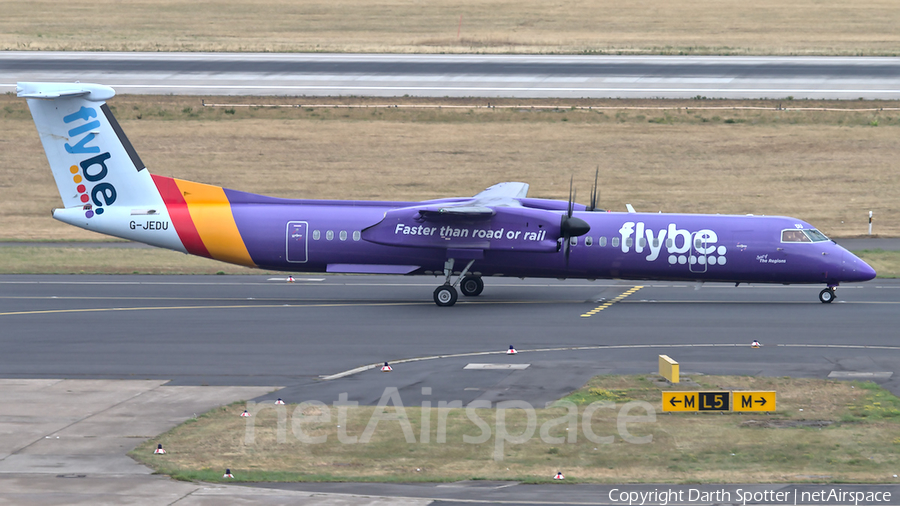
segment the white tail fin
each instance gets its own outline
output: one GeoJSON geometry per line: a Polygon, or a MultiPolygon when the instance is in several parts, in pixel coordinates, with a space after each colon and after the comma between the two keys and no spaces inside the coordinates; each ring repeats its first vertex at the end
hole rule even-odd
{"type": "Polygon", "coordinates": [[[91,215],[100,215],[111,206],[162,206],[162,200],[153,180],[104,101],[115,96],[115,91],[107,86],[77,83],[24,83],[17,83],[17,96],[26,98],[48,159],[65,208],[82,207],[91,215]]]}
{"type": "Polygon", "coordinates": [[[81,228],[184,252],[185,248],[174,227],[169,227],[171,219],[158,188],[105,102],[116,94],[113,89],[102,85],[75,83],[17,83],[17,95],[27,100],[65,208],[53,210],[53,218],[81,228]]]}

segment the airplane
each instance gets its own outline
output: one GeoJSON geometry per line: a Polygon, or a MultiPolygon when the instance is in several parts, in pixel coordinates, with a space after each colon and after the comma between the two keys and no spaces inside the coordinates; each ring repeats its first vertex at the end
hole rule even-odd
{"type": "Polygon", "coordinates": [[[833,302],[838,284],[871,280],[877,275],[871,267],[803,220],[777,216],[677,214],[601,211],[597,206],[596,175],[590,205],[575,204],[571,187],[568,201],[527,198],[529,184],[517,182],[498,183],[472,197],[413,202],[316,200],[273,198],[149,173],[106,103],[116,91],[100,84],[19,82],[16,95],[27,100],[64,205],[52,211],[54,219],[95,232],[235,264],[278,271],[442,276],[444,281],[432,293],[437,306],[454,306],[460,293],[470,298],[483,293],[485,276],[683,281],[744,283],[825,284],[818,298],[823,303],[833,302]]]}

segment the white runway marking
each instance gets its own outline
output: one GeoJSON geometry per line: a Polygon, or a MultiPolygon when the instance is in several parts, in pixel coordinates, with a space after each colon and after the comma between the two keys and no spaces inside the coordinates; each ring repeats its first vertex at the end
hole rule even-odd
{"type": "MultiPolygon", "coordinates": [[[[528,350],[517,349],[518,353],[534,353],[568,351],[608,350],[627,349],[695,348],[715,348],[719,347],[742,348],[751,348],[747,343],[698,343],[694,344],[646,344],[612,345],[582,346],[532,349],[528,350]]],[[[499,351],[487,351],[440,355],[404,359],[388,360],[389,363],[395,366],[399,364],[440,359],[492,355],[506,355],[506,350],[499,351]]],[[[840,348],[875,349],[894,351],[900,351],[900,346],[839,345],[778,344],[774,347],[840,348]]],[[[366,365],[331,375],[319,376],[320,381],[327,381],[342,378],[382,366],[382,361],[378,363],[366,365]]],[[[529,364],[517,364],[529,366],[529,364]]],[[[513,366],[508,369],[515,369],[513,366]]],[[[464,368],[469,369],[469,365],[464,368]]]]}

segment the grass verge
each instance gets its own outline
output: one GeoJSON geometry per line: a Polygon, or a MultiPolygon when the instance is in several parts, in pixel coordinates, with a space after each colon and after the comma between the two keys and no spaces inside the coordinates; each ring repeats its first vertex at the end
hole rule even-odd
{"type": "Polygon", "coordinates": [[[900,277],[900,252],[896,251],[885,251],[878,248],[873,250],[865,250],[853,252],[859,257],[865,261],[876,270],[878,274],[878,278],[896,278],[900,277]]]}
{"type": "Polygon", "coordinates": [[[750,414],[661,414],[660,408],[661,386],[644,376],[597,376],[579,390],[548,408],[534,410],[535,423],[529,433],[527,411],[480,409],[403,407],[399,394],[383,407],[349,407],[340,409],[323,404],[267,405],[247,419],[239,416],[246,404],[238,403],[213,410],[139,446],[129,455],[163,473],[187,480],[221,481],[224,469],[229,468],[239,481],[450,481],[474,479],[548,482],[561,469],[569,482],[666,483],[892,482],[900,463],[900,400],[873,383],[783,378],[695,376],[700,389],[777,390],[777,412],[750,414]],[[363,438],[377,411],[380,417],[367,443],[340,443],[339,438],[363,438]],[[644,407],[622,412],[637,400],[657,414],[649,418],[644,407]],[[167,455],[152,455],[157,443],[164,445],[167,455]],[[498,438],[503,433],[522,437],[514,442],[498,438]],[[641,444],[626,442],[634,436],[651,439],[641,444]],[[596,400],[608,403],[585,415],[596,400]],[[624,423],[621,416],[645,416],[624,423]],[[318,442],[301,442],[299,437],[322,439],[318,442]],[[480,439],[478,443],[465,443],[466,438],[480,439]],[[591,436],[583,429],[590,424],[591,436]]]}

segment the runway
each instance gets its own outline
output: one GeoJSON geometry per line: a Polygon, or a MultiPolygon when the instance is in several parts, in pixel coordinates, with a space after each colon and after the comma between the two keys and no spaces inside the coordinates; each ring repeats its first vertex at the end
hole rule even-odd
{"type": "Polygon", "coordinates": [[[35,378],[166,379],[177,385],[286,386],[275,395],[291,402],[318,400],[331,404],[343,391],[362,404],[375,404],[386,387],[398,387],[404,402],[417,404],[424,400],[523,400],[539,407],[568,393],[596,374],[644,374],[654,372],[661,352],[679,361],[683,371],[707,374],[780,375],[824,378],[835,372],[877,381],[900,394],[900,344],[895,341],[900,320],[900,281],[884,280],[839,287],[837,302],[827,305],[817,302],[818,286],[781,286],[570,281],[488,278],[484,295],[447,308],[435,307],[430,294],[439,281],[429,277],[306,276],[291,283],[265,276],[0,276],[0,378],[35,378]],[[524,369],[464,370],[471,363],[530,364],[524,369]],[[386,361],[395,364],[392,374],[382,374],[376,369],[352,370],[386,361]],[[599,311],[592,311],[634,287],[641,287],[625,298],[599,311]],[[503,353],[512,344],[521,352],[512,358],[503,353]],[[764,343],[761,349],[749,348],[754,338],[764,343]],[[430,396],[422,397],[423,386],[433,387],[430,396]]]}
{"type": "Polygon", "coordinates": [[[69,81],[96,82],[113,86],[120,93],[211,95],[372,96],[567,98],[687,98],[854,99],[895,99],[900,97],[900,58],[806,57],[752,57],[457,55],[429,55],[222,53],[106,53],[14,52],[0,52],[0,91],[13,91],[16,81],[69,81]]]}

